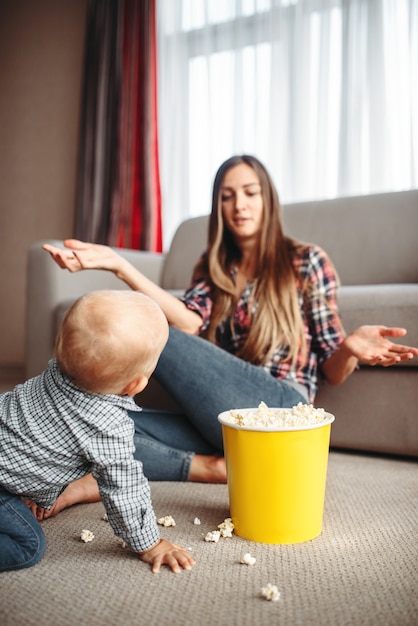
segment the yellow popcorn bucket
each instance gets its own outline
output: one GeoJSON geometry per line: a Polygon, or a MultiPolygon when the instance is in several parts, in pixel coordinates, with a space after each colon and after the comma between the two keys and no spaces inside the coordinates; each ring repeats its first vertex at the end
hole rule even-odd
{"type": "MultiPolygon", "coordinates": [[[[335,418],[331,413],[325,413],[326,420],[312,426],[266,429],[232,424],[230,412],[226,411],[217,416],[222,428],[228,480],[228,487],[231,518],[235,526],[234,532],[239,536],[252,541],[271,544],[295,544],[313,539],[321,534],[323,516],[331,425],[335,418]]],[[[241,414],[255,409],[239,409],[241,414]]]]}

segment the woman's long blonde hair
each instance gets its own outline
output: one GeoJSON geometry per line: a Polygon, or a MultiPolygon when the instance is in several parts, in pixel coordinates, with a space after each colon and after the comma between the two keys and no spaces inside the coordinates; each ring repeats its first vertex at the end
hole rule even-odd
{"type": "Polygon", "coordinates": [[[227,171],[240,164],[247,164],[253,169],[259,178],[263,203],[263,223],[258,248],[255,252],[257,256],[254,298],[258,303],[252,318],[247,337],[238,356],[249,362],[256,364],[262,364],[268,361],[277,347],[282,346],[288,348],[287,360],[295,364],[300,352],[306,357],[306,345],[303,322],[297,296],[297,279],[292,262],[292,253],[298,244],[284,235],[281,222],[281,210],[277,192],[269,174],[261,162],[251,155],[233,156],[221,165],[215,177],[213,187],[212,207],[209,224],[208,241],[208,255],[195,267],[195,276],[205,278],[213,284],[213,308],[210,323],[205,335],[210,341],[215,342],[216,330],[221,323],[229,319],[231,323],[238,299],[234,282],[231,272],[241,261],[241,252],[223,219],[221,186],[227,171]]]}

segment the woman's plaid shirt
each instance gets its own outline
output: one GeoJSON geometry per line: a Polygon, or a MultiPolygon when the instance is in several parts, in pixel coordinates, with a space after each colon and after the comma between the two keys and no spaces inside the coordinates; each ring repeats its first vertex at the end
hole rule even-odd
{"type": "MultiPolygon", "coordinates": [[[[334,268],[325,252],[317,245],[304,245],[297,248],[293,257],[293,263],[298,280],[298,297],[304,325],[308,357],[304,360],[300,352],[295,368],[290,362],[285,360],[288,353],[288,346],[278,346],[270,360],[262,366],[278,379],[288,379],[300,383],[307,389],[310,400],[314,401],[318,383],[318,370],[321,366],[342,343],[344,336],[336,298],[338,282],[334,268]],[[308,285],[309,289],[302,289],[303,285],[308,285]]],[[[217,329],[216,340],[217,344],[228,352],[237,355],[247,335],[251,317],[257,305],[253,298],[254,283],[249,283],[239,298],[233,319],[232,330],[229,321],[224,323],[217,329]]],[[[200,333],[208,327],[213,305],[211,285],[205,281],[196,278],[183,296],[183,300],[188,307],[199,314],[203,321],[200,333]]]]}

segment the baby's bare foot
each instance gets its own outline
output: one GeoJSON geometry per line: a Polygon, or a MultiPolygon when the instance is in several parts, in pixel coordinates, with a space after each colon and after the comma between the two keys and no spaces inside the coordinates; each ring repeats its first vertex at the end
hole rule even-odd
{"type": "Polygon", "coordinates": [[[25,499],[25,503],[28,505],[32,512],[39,521],[52,517],[56,515],[63,510],[75,504],[82,503],[88,503],[100,501],[100,496],[98,486],[96,481],[91,474],[89,474],[73,482],[68,485],[57,499],[50,509],[46,509],[29,500],[25,499]]]}
{"type": "Polygon", "coordinates": [[[192,460],[190,470],[189,480],[193,482],[220,483],[224,484],[227,482],[226,465],[224,457],[204,455],[199,455],[195,454],[192,460]]]}

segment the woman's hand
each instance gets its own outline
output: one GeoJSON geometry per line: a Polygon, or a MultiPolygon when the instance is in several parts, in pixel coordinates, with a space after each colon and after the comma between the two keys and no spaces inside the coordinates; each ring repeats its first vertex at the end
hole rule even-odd
{"type": "Polygon", "coordinates": [[[338,385],[345,381],[355,369],[359,361],[368,365],[373,366],[378,364],[387,367],[402,361],[411,359],[418,355],[418,349],[413,347],[403,345],[392,342],[390,338],[396,338],[404,336],[407,331],[403,328],[392,328],[376,325],[366,325],[358,328],[346,337],[338,350],[331,355],[322,365],[322,370],[328,382],[333,385],[338,385]]]}
{"type": "Polygon", "coordinates": [[[75,239],[69,239],[64,241],[65,248],[63,249],[47,244],[42,245],[43,249],[49,252],[54,261],[63,269],[67,269],[71,272],[76,272],[85,269],[99,269],[111,271],[117,274],[124,259],[108,246],[83,242],[75,239]]]}
{"type": "Polygon", "coordinates": [[[182,568],[188,570],[190,570],[195,563],[195,561],[191,555],[183,548],[164,539],[160,539],[160,541],[154,546],[143,552],[139,553],[139,556],[142,561],[151,565],[152,573],[158,573],[160,569],[161,565],[166,565],[175,573],[180,572],[182,568]]]}
{"type": "Polygon", "coordinates": [[[390,366],[404,360],[409,360],[418,355],[418,349],[410,346],[407,346],[392,342],[389,338],[397,338],[406,335],[407,331],[403,328],[368,325],[360,327],[348,335],[344,341],[345,346],[350,352],[354,356],[363,363],[373,366],[377,364],[384,366],[390,366]]]}

